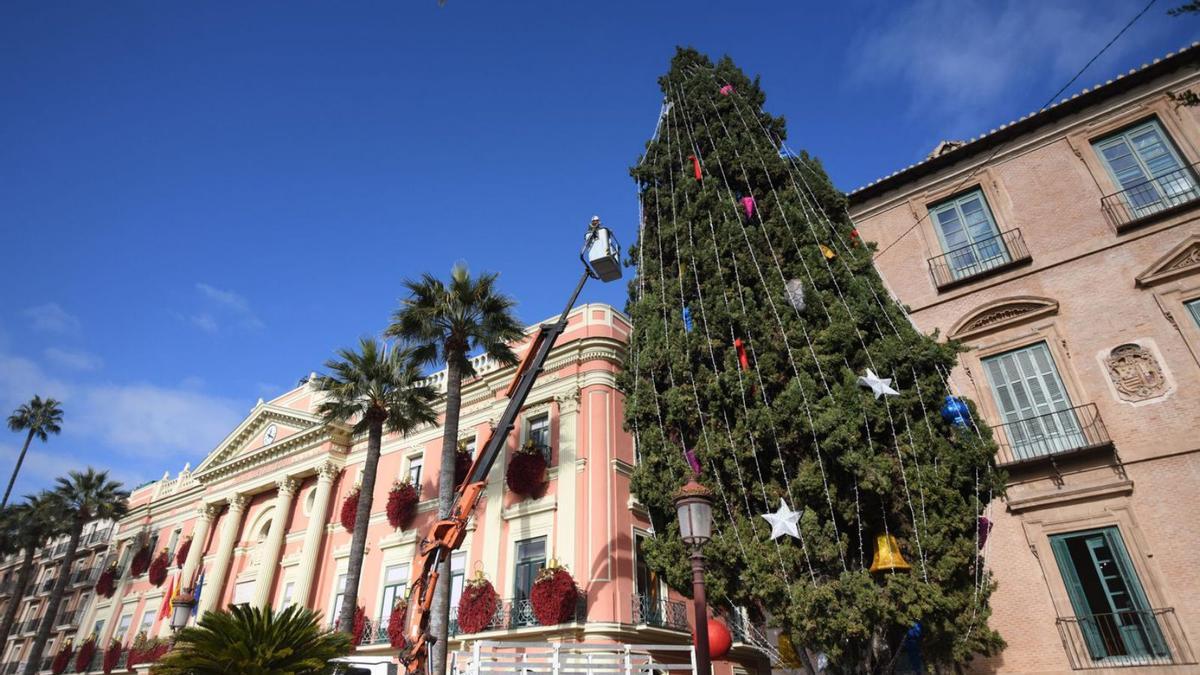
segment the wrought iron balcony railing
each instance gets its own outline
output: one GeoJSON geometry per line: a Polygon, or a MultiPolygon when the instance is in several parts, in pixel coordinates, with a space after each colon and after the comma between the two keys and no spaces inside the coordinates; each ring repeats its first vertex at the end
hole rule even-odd
{"type": "Polygon", "coordinates": [[[8,595],[12,594],[15,590],[15,582],[10,580],[0,583],[0,596],[8,595]]]}
{"type": "Polygon", "coordinates": [[[49,593],[57,580],[54,578],[43,580],[43,582],[38,586],[38,593],[40,594],[49,593]]]}
{"type": "Polygon", "coordinates": [[[1045,414],[1011,421],[993,427],[994,436],[998,446],[997,466],[1009,466],[1032,462],[1110,445],[1112,441],[1094,404],[1090,403],[1045,414]]]}
{"type": "Polygon", "coordinates": [[[44,671],[50,670],[52,665],[53,660],[54,656],[47,656],[43,657],[40,665],[39,670],[44,671]]]}
{"type": "Polygon", "coordinates": [[[684,631],[689,631],[690,627],[687,617],[687,607],[685,603],[642,595],[635,595],[631,598],[633,623],[640,625],[644,625],[684,631]]]}
{"type": "Polygon", "coordinates": [[[1057,618],[1056,623],[1073,670],[1146,666],[1188,665],[1196,663],[1173,607],[1057,618]]]}
{"type": "Polygon", "coordinates": [[[82,611],[78,609],[60,612],[55,625],[58,626],[77,626],[82,617],[82,611]]]}
{"type": "Polygon", "coordinates": [[[27,634],[36,632],[42,619],[40,616],[36,618],[27,620],[21,624],[20,632],[27,634]]]}
{"type": "Polygon", "coordinates": [[[1112,194],[1101,197],[1102,209],[1116,228],[1120,230],[1153,216],[1200,201],[1200,184],[1197,180],[1197,163],[1144,181],[1112,194]]]}
{"type": "Polygon", "coordinates": [[[78,570],[73,573],[70,584],[74,585],[77,584],[92,583],[98,580],[100,569],[88,567],[78,570]]]}
{"type": "MultiPolygon", "coordinates": [[[[495,614],[492,619],[484,629],[485,631],[504,630],[542,626],[535,616],[529,599],[506,599],[500,603],[495,614]]],[[[586,621],[587,617],[586,596],[581,594],[576,604],[573,622],[582,623],[586,621]]],[[[449,635],[458,635],[460,631],[458,624],[458,608],[451,608],[449,635]]]]}
{"type": "Polygon", "coordinates": [[[1031,257],[1019,229],[1019,227],[950,251],[942,255],[930,258],[928,262],[935,285],[941,291],[980,276],[999,271],[1029,261],[1031,257]]]}

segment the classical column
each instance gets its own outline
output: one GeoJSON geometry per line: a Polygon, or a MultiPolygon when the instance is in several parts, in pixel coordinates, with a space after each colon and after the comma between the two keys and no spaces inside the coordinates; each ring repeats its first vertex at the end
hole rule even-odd
{"type": "Polygon", "coordinates": [[[318,467],[318,478],[315,497],[309,518],[302,547],[300,567],[293,596],[293,602],[306,607],[314,607],[310,602],[310,596],[317,569],[320,549],[326,527],[332,484],[340,469],[332,463],[326,463],[318,467]]]}
{"type": "Polygon", "coordinates": [[[194,586],[197,569],[203,557],[205,545],[211,525],[219,513],[219,507],[214,504],[205,504],[198,508],[198,517],[191,535],[191,542],[181,574],[181,587],[190,588],[194,586]]]}
{"type": "Polygon", "coordinates": [[[206,573],[204,584],[201,590],[199,616],[219,606],[225,583],[225,578],[228,571],[243,515],[248,499],[246,495],[236,494],[230,498],[228,512],[222,525],[218,547],[212,570],[206,573]]]}
{"type": "Polygon", "coordinates": [[[259,571],[256,579],[252,603],[254,607],[265,607],[268,603],[270,592],[275,580],[281,553],[286,533],[286,527],[291,510],[292,501],[299,487],[299,481],[290,477],[286,477],[276,482],[277,492],[274,508],[274,513],[266,540],[262,543],[263,549],[259,558],[259,571]]]}
{"type": "Polygon", "coordinates": [[[576,468],[579,451],[577,437],[580,403],[580,390],[577,388],[556,398],[559,413],[558,440],[557,513],[554,552],[560,562],[572,570],[576,561],[575,551],[580,525],[577,519],[578,490],[577,483],[579,478],[576,468]]]}

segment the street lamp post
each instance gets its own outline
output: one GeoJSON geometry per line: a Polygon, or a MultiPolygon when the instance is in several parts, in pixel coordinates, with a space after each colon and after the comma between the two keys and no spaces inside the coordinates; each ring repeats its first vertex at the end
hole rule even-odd
{"type": "Polygon", "coordinates": [[[191,589],[186,589],[177,594],[170,602],[172,611],[171,613],[169,626],[172,632],[172,642],[181,629],[185,627],[191,615],[192,610],[195,605],[195,598],[191,589]]]}
{"type": "Polygon", "coordinates": [[[682,541],[692,548],[691,561],[692,565],[696,644],[696,671],[698,675],[711,675],[707,625],[707,614],[704,579],[704,558],[701,548],[711,539],[712,523],[712,492],[692,479],[677,492],[674,501],[679,522],[682,541]]]}

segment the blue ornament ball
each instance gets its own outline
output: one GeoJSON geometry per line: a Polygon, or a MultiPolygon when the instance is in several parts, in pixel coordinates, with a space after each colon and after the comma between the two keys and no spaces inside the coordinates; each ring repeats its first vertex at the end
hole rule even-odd
{"type": "Polygon", "coordinates": [[[953,425],[959,427],[965,427],[969,425],[969,409],[965,401],[955,396],[951,395],[945,398],[945,401],[941,409],[941,414],[944,420],[953,425]]]}

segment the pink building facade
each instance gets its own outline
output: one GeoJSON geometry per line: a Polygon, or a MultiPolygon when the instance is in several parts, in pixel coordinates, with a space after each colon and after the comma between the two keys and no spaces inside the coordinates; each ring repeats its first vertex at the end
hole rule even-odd
{"type": "Polygon", "coordinates": [[[943,142],[928,159],[850,194],[850,213],[862,237],[880,244],[875,264],[920,330],[961,341],[966,349],[951,377],[953,388],[974,400],[1000,446],[997,463],[1008,475],[1007,494],[991,506],[992,531],[985,557],[998,585],[991,600],[992,623],[1009,645],[999,656],[975,663],[978,672],[1041,673],[1103,668],[1108,672],[1197,672],[1195,647],[1200,639],[1200,570],[1196,555],[1200,538],[1190,525],[1200,517],[1200,184],[1200,107],[1179,106],[1171,95],[1200,88],[1200,46],[1195,45],[968,142],[943,142]]]}
{"type": "MultiPolygon", "coordinates": [[[[452,557],[454,604],[467,578],[484,573],[503,599],[504,608],[488,631],[452,639],[451,649],[462,649],[466,639],[689,645],[691,604],[672,594],[638,558],[638,539],[654,536],[647,514],[629,492],[629,476],[636,460],[632,437],[622,427],[622,397],[615,384],[629,332],[628,319],[607,305],[578,306],[520,416],[504,456],[497,461],[463,547],[452,557]],[[527,601],[531,576],[553,558],[568,568],[585,594],[574,623],[538,626],[527,601]],[[528,439],[546,447],[550,457],[547,489],[539,499],[524,498],[507,490],[503,474],[513,451],[528,439]]],[[[320,396],[311,381],[269,402],[260,401],[235,430],[197,465],[133,491],[129,513],[118,525],[114,554],[123,572],[114,597],[93,602],[79,632],[130,643],[140,632],[150,637],[170,635],[166,615],[160,611],[173,580],[203,576],[199,612],[236,603],[280,607],[293,603],[309,606],[330,617],[337,613],[352,535],[338,522],[342,504],[359,480],[367,442],[341,426],[327,424],[315,413],[320,396]],[[128,560],[143,545],[171,557],[171,576],[160,586],[151,585],[146,574],[130,577],[128,560]],[[176,554],[189,541],[186,556],[176,554]]],[[[385,435],[358,600],[370,622],[358,651],[365,654],[390,654],[385,624],[395,598],[403,596],[421,532],[435,514],[442,428],[430,426],[407,436],[385,435]],[[418,517],[412,528],[400,531],[388,524],[385,507],[392,484],[408,478],[420,487],[418,517]]],[[[460,437],[472,452],[481,445],[508,400],[503,396],[515,371],[480,358],[475,363],[479,376],[464,384],[460,437]]],[[[740,643],[720,672],[758,673],[760,653],[740,643]]],[[[444,387],[443,372],[432,375],[432,384],[444,387]]]]}

